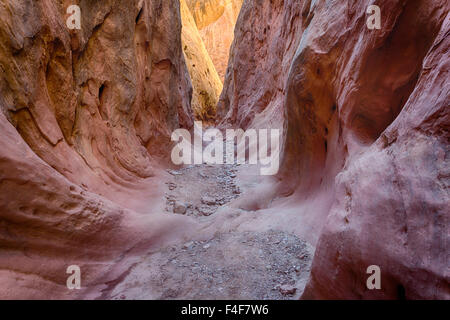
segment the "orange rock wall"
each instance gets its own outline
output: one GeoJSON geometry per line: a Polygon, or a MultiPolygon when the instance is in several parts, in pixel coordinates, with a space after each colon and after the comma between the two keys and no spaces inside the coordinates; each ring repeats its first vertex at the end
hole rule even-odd
{"type": "Polygon", "coordinates": [[[190,11],[184,0],[180,0],[182,25],[182,41],[183,49],[193,88],[192,103],[192,107],[196,119],[204,121],[210,121],[215,118],[216,110],[216,106],[220,96],[223,86],[215,67],[207,50],[190,11]]]}
{"type": "Polygon", "coordinates": [[[221,80],[224,80],[227,67],[230,49],[234,36],[234,29],[243,1],[244,0],[186,0],[187,4],[193,16],[207,50],[215,66],[221,80]]]}

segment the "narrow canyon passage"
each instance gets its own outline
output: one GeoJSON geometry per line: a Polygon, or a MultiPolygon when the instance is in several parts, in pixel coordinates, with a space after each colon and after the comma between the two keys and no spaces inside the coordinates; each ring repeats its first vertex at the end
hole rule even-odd
{"type": "MultiPolygon", "coordinates": [[[[314,250],[312,245],[284,228],[275,226],[271,214],[262,215],[257,208],[245,204],[254,202],[261,203],[254,194],[264,179],[259,173],[258,166],[247,164],[226,164],[226,154],[222,157],[224,164],[211,164],[185,165],[176,169],[166,169],[164,184],[164,199],[155,200],[159,202],[164,201],[164,213],[169,216],[178,216],[196,221],[198,231],[185,238],[173,241],[169,244],[154,248],[134,258],[131,266],[128,261],[126,269],[103,290],[100,299],[190,299],[197,300],[208,299],[283,300],[300,298],[309,277],[314,250]],[[240,198],[245,193],[245,199],[240,198]]],[[[226,151],[226,143],[224,139],[222,149],[226,151]]],[[[198,151],[191,145],[193,152],[198,151]]]]}
{"type": "Polygon", "coordinates": [[[243,0],[180,0],[180,8],[182,27],[182,41],[183,51],[193,88],[193,94],[191,103],[195,118],[206,123],[214,123],[216,116],[216,107],[223,88],[223,84],[229,59],[229,55],[234,36],[234,29],[243,0]]]}
{"type": "MultiPolygon", "coordinates": [[[[267,216],[263,221],[261,230],[238,230],[240,224],[247,220],[249,215],[256,215],[257,208],[242,209],[239,203],[242,192],[249,194],[247,202],[260,202],[251,194],[261,178],[252,166],[235,164],[215,165],[189,165],[177,170],[169,169],[170,179],[165,182],[165,214],[184,215],[215,231],[213,236],[202,240],[191,240],[169,246],[142,258],[114,288],[110,288],[104,297],[115,299],[134,299],[139,298],[162,299],[297,299],[301,296],[309,276],[313,253],[313,247],[293,233],[270,227],[271,217],[267,216]],[[244,182],[240,179],[242,171],[248,173],[244,182]],[[222,229],[218,226],[229,224],[228,228],[222,229]]],[[[216,109],[222,90],[234,35],[234,28],[243,0],[218,1],[210,0],[181,0],[181,8],[183,49],[193,87],[192,107],[197,121],[202,121],[203,125],[212,128],[220,122],[216,109]]],[[[222,125],[215,128],[227,128],[222,125]]]]}

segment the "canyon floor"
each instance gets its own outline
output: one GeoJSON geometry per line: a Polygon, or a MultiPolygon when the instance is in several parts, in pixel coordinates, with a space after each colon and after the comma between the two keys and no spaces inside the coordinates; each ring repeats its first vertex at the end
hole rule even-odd
{"type": "MultiPolygon", "coordinates": [[[[312,246],[292,234],[279,230],[270,229],[261,232],[247,231],[216,232],[212,238],[202,241],[191,241],[171,245],[141,257],[131,266],[125,274],[106,290],[104,290],[102,298],[111,299],[298,299],[303,291],[309,276],[313,252],[312,246]]],[[[227,210],[227,206],[240,197],[242,187],[250,193],[252,185],[245,185],[239,178],[239,170],[247,170],[245,166],[233,165],[191,165],[179,170],[168,170],[171,178],[165,183],[167,189],[165,194],[166,214],[171,215],[178,214],[191,216],[206,224],[221,210],[227,210]]]]}

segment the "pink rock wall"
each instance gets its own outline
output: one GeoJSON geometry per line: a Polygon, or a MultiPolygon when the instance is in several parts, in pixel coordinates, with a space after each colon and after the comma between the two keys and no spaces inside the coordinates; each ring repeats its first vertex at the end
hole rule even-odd
{"type": "MultiPolygon", "coordinates": [[[[181,47],[181,25],[178,1],[31,1],[10,1],[0,3],[0,198],[0,298],[44,298],[87,297],[89,292],[70,292],[66,287],[66,267],[79,264],[83,271],[83,286],[101,292],[108,282],[108,273],[113,279],[126,270],[126,266],[110,268],[128,253],[139,249],[143,243],[147,249],[168,235],[167,228],[177,233],[177,219],[158,216],[155,209],[158,203],[155,198],[159,188],[157,179],[146,179],[155,175],[160,159],[164,160],[170,150],[170,133],[177,127],[191,128],[193,124],[190,102],[191,86],[181,47]],[[66,7],[77,3],[81,9],[81,30],[69,30],[66,25],[66,7]]],[[[189,224],[183,223],[183,230],[189,229],[189,224]]]]}
{"type": "Polygon", "coordinates": [[[448,150],[449,131],[448,47],[449,5],[444,1],[395,1],[375,2],[381,8],[381,29],[370,30],[366,24],[369,1],[351,1],[333,4],[322,1],[267,1],[258,5],[246,1],[237,25],[230,63],[218,111],[222,118],[222,124],[246,128],[284,126],[283,158],[277,184],[279,188],[277,198],[297,199],[299,206],[315,199],[328,199],[314,210],[301,211],[297,214],[307,215],[306,224],[298,228],[315,233],[312,238],[318,239],[311,277],[303,298],[449,298],[448,248],[449,240],[448,150]],[[379,265],[382,273],[382,290],[368,290],[366,286],[366,268],[371,265],[379,265]]]}

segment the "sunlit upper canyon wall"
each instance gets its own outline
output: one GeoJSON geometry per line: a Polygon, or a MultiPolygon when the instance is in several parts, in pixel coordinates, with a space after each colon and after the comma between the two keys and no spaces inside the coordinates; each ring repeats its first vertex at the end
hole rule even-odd
{"type": "Polygon", "coordinates": [[[182,46],[193,87],[192,108],[196,119],[204,121],[210,121],[214,119],[216,114],[216,106],[223,86],[215,67],[207,50],[190,11],[184,0],[180,0],[182,27],[182,46]]]}
{"type": "Polygon", "coordinates": [[[234,35],[235,24],[242,4],[242,0],[181,0],[182,36],[183,48],[193,87],[192,107],[196,118],[200,120],[209,121],[214,120],[216,115],[216,108],[223,86],[222,84],[228,63],[229,52],[234,35]]]}
{"type": "Polygon", "coordinates": [[[207,50],[215,66],[221,80],[223,81],[228,64],[229,52],[234,36],[235,25],[241,8],[243,0],[185,0],[191,12],[197,27],[207,50]]]}

